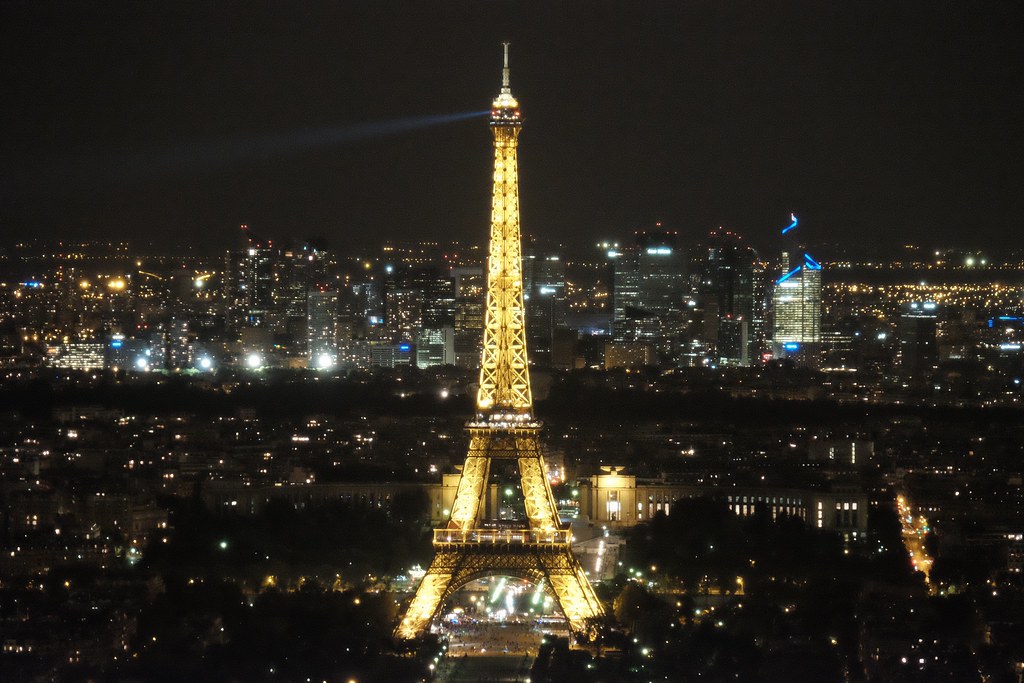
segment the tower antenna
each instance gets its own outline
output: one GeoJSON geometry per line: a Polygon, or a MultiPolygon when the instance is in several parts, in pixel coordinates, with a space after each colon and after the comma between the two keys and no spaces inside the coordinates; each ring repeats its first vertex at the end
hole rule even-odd
{"type": "Polygon", "coordinates": [[[510,92],[510,82],[509,59],[509,50],[510,42],[503,42],[504,54],[502,78],[502,92],[510,92]]]}

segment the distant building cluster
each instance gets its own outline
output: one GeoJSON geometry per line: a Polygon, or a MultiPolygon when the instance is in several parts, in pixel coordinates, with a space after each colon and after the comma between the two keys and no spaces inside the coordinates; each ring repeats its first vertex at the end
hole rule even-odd
{"type": "MultiPolygon", "coordinates": [[[[1022,271],[1017,263],[990,264],[980,253],[963,257],[940,250],[931,261],[894,260],[890,263],[820,262],[794,239],[794,224],[783,230],[781,250],[772,258],[757,251],[737,232],[719,227],[698,243],[682,244],[679,234],[658,224],[636,232],[628,242],[600,242],[594,252],[569,251],[527,239],[523,247],[524,298],[531,365],[557,370],[598,369],[761,367],[782,362],[839,374],[862,373],[946,386],[949,364],[974,364],[1009,381],[1019,378],[1024,352],[1024,287],[1012,284],[1022,271]]],[[[11,368],[48,367],[65,371],[166,372],[208,373],[224,369],[253,372],[279,368],[331,371],[354,369],[451,366],[473,370],[479,361],[486,281],[482,248],[458,243],[385,243],[378,252],[345,254],[316,239],[278,244],[243,225],[239,247],[220,257],[134,253],[127,244],[15,245],[0,255],[0,363],[11,368]]]]}

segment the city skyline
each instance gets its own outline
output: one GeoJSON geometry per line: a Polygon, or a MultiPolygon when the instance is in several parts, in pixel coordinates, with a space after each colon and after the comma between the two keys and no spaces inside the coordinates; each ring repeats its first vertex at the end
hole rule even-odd
{"type": "Polygon", "coordinates": [[[1024,668],[1024,249],[1016,245],[1017,161],[1013,65],[994,71],[992,59],[1012,53],[1013,12],[869,7],[658,6],[448,3],[443,14],[386,2],[275,7],[68,5],[8,5],[0,18],[0,54],[14,59],[10,134],[0,142],[0,225],[15,225],[0,254],[0,669],[9,680],[534,681],[1018,681],[1024,668]]]}
{"type": "Polygon", "coordinates": [[[524,230],[574,247],[619,236],[661,220],[689,241],[721,225],[740,232],[771,253],[779,215],[800,214],[810,242],[962,244],[965,225],[978,248],[1013,249],[1019,204],[1020,138],[1010,119],[1019,108],[1019,48],[1011,35],[1019,8],[994,4],[977,11],[871,5],[831,10],[793,4],[772,8],[650,5],[642,10],[523,7],[451,5],[437,15],[386,4],[353,10],[312,4],[302,14],[260,6],[241,19],[226,8],[179,7],[168,14],[120,5],[62,6],[4,8],[12,96],[3,159],[0,219],[15,235],[72,239],[117,239],[147,226],[158,244],[184,240],[214,251],[234,244],[241,222],[281,238],[325,235],[333,244],[364,245],[373,238],[424,240],[442,234],[479,242],[486,226],[485,177],[477,96],[493,78],[492,58],[503,38],[513,41],[531,136],[522,152],[524,230]]]}

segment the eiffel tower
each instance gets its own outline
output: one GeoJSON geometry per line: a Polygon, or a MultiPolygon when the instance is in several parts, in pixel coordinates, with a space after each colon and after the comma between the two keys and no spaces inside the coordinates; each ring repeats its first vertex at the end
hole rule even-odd
{"type": "Polygon", "coordinates": [[[511,93],[509,82],[508,46],[505,42],[502,87],[492,106],[490,126],[494,139],[494,170],[484,333],[476,418],[467,424],[470,443],[447,525],[434,530],[433,541],[435,556],[395,632],[396,638],[415,638],[425,632],[446,600],[464,585],[483,576],[510,575],[549,586],[574,635],[592,634],[603,609],[571,548],[570,530],[559,521],[540,445],[541,423],[534,418],[527,360],[518,190],[517,145],[522,123],[518,103],[511,93]],[[485,525],[487,485],[495,458],[517,463],[527,522],[516,527],[485,525]]]}

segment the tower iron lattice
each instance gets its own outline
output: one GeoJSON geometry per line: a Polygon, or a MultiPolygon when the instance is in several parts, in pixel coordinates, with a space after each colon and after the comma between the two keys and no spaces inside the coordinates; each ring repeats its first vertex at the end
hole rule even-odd
{"type": "Polygon", "coordinates": [[[570,530],[559,520],[540,444],[541,423],[534,418],[527,357],[518,189],[517,146],[522,123],[519,106],[509,87],[508,43],[504,44],[503,86],[492,104],[490,126],[494,140],[494,167],[484,332],[476,417],[467,424],[470,442],[447,524],[433,531],[434,557],[394,634],[401,639],[415,638],[426,631],[446,600],[456,591],[475,579],[493,575],[510,575],[548,586],[574,634],[592,634],[604,610],[572,549],[570,530]],[[517,526],[487,524],[485,516],[488,483],[494,459],[511,460],[517,464],[527,521],[517,526]]]}

